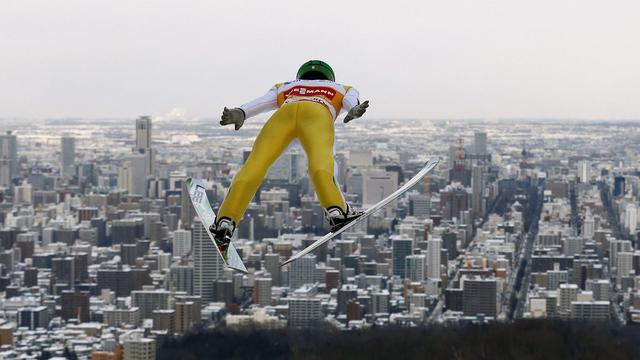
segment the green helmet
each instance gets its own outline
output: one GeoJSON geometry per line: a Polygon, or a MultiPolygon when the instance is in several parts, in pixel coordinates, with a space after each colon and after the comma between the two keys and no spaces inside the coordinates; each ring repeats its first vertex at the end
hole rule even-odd
{"type": "Polygon", "coordinates": [[[318,60],[311,60],[304,63],[299,69],[297,73],[296,79],[315,80],[320,79],[324,79],[332,81],[335,81],[335,76],[333,71],[331,67],[326,63],[322,61],[318,60]]]}

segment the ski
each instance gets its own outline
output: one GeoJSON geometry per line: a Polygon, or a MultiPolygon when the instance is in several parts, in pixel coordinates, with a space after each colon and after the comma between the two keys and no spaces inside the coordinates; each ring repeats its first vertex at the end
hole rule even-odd
{"type": "Polygon", "coordinates": [[[439,159],[435,158],[431,158],[419,172],[402,186],[394,192],[364,212],[361,216],[334,232],[329,233],[309,246],[297,253],[280,265],[280,266],[284,266],[308,254],[325,243],[339,235],[345,231],[361,223],[369,216],[382,208],[408,191],[435,168],[439,162],[439,159]]]}
{"type": "Polygon", "coordinates": [[[211,206],[205,191],[204,183],[200,180],[188,178],[187,183],[190,198],[195,210],[212,242],[213,246],[223,260],[226,266],[230,268],[247,274],[248,272],[237,251],[232,243],[230,243],[227,252],[227,258],[226,260],[216,245],[213,234],[209,230],[210,225],[214,223],[216,215],[211,206]]]}

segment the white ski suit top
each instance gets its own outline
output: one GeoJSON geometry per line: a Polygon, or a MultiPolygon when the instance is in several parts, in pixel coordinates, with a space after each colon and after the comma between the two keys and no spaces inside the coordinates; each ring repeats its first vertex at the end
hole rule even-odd
{"type": "Polygon", "coordinates": [[[359,93],[355,88],[327,80],[295,80],[288,82],[276,84],[264,95],[254,100],[240,106],[247,118],[254,116],[261,113],[274,110],[287,103],[299,101],[312,101],[320,103],[326,106],[331,113],[334,121],[341,110],[348,111],[355,106],[359,104],[359,93]]]}

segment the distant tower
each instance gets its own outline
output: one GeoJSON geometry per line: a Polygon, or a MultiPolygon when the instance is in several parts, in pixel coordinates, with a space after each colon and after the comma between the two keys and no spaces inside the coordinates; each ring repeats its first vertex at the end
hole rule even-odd
{"type": "Polygon", "coordinates": [[[214,301],[213,296],[213,292],[214,280],[222,277],[224,272],[223,263],[212,242],[204,228],[200,218],[195,218],[193,222],[192,245],[192,249],[194,268],[193,290],[194,295],[201,296],[203,301],[207,302],[214,301]]]}
{"type": "Polygon", "coordinates": [[[11,131],[7,131],[5,135],[0,135],[0,160],[2,160],[3,169],[7,176],[3,176],[3,181],[2,186],[9,186],[9,183],[5,184],[4,178],[8,177],[11,181],[18,173],[17,143],[17,137],[11,131]]]}
{"type": "Polygon", "coordinates": [[[479,159],[480,158],[487,155],[487,136],[486,132],[475,132],[474,135],[474,155],[477,155],[479,159]]]}
{"type": "Polygon", "coordinates": [[[464,147],[464,140],[461,136],[457,140],[457,147],[451,149],[452,153],[455,158],[453,161],[453,168],[449,170],[449,182],[459,182],[465,186],[470,186],[471,180],[471,174],[469,170],[465,166],[466,155],[464,147]]]}
{"type": "Polygon", "coordinates": [[[136,121],[136,145],[134,152],[146,155],[146,172],[147,176],[153,174],[154,170],[155,152],[152,148],[152,119],[148,116],[140,116],[136,121]]]}
{"type": "Polygon", "coordinates": [[[428,247],[427,252],[428,256],[427,263],[427,277],[430,279],[440,279],[441,275],[441,256],[442,240],[438,238],[433,238],[428,240],[428,247]]]}
{"type": "Polygon", "coordinates": [[[68,181],[72,179],[74,174],[75,152],[75,138],[68,136],[63,136],[61,139],[61,164],[60,168],[62,177],[68,181]]]}

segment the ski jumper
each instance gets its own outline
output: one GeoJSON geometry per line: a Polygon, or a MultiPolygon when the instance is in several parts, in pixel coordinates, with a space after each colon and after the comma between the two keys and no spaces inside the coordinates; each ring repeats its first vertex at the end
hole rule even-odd
{"type": "Polygon", "coordinates": [[[346,203],[334,177],[334,121],[341,110],[348,111],[359,103],[357,89],[327,80],[298,80],[277,84],[261,97],[241,106],[246,118],[268,111],[278,109],[267,121],[256,138],[251,152],[245,163],[235,176],[227,194],[219,210],[218,219],[225,217],[239,223],[249,203],[254,196],[269,168],[293,140],[297,138],[306,152],[308,160],[308,171],[321,205],[325,208],[338,207],[346,212],[346,203]]]}

